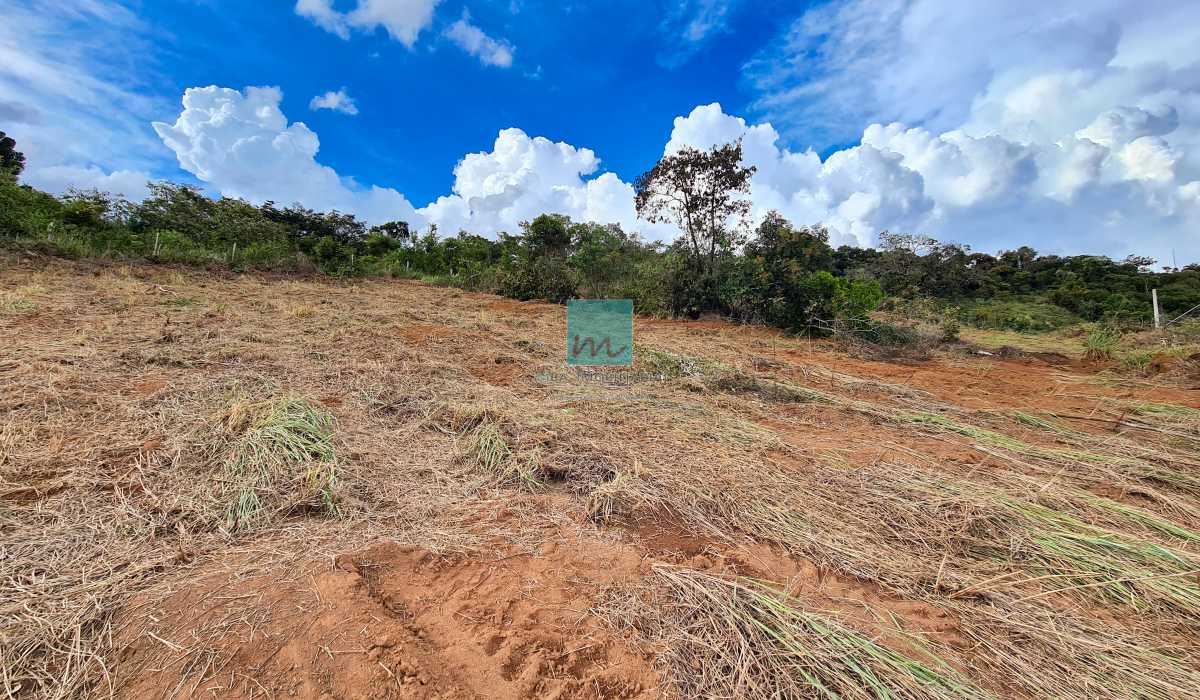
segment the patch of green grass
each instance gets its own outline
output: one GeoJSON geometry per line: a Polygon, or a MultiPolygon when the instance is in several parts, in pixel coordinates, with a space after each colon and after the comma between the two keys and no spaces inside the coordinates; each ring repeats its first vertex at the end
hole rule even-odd
{"type": "Polygon", "coordinates": [[[998,329],[979,329],[971,327],[963,327],[959,334],[962,340],[973,345],[994,349],[1004,347],[1011,347],[1026,352],[1039,352],[1056,353],[1068,356],[1082,354],[1082,346],[1079,338],[1072,334],[1070,328],[1040,332],[1022,332],[998,329]]]}
{"type": "MultiPolygon", "coordinates": [[[[971,438],[981,443],[1001,448],[1018,455],[1037,458],[1060,466],[1073,462],[1083,465],[1100,465],[1108,467],[1118,467],[1130,477],[1169,486],[1193,494],[1200,494],[1200,477],[1187,470],[1174,469],[1144,460],[1120,455],[1104,454],[1084,449],[1044,447],[1030,444],[1001,433],[961,423],[938,414],[917,412],[895,414],[889,418],[893,420],[927,425],[971,438]]],[[[1069,433],[1063,437],[1081,437],[1081,433],[1069,433]]]]}
{"type": "Polygon", "coordinates": [[[662,379],[667,380],[699,375],[705,372],[708,361],[683,355],[663,351],[635,344],[634,352],[635,362],[635,368],[647,373],[655,375],[662,379]]]}
{"type": "Polygon", "coordinates": [[[938,414],[917,412],[901,414],[897,419],[907,422],[930,425],[999,447],[1016,452],[1023,452],[1033,449],[1031,446],[1017,439],[1001,433],[958,422],[954,420],[938,414]]]}
{"type": "Polygon", "coordinates": [[[1084,341],[1084,355],[1086,359],[1095,361],[1112,359],[1120,340],[1119,332],[1103,326],[1098,326],[1091,331],[1084,341]]]}
{"type": "Polygon", "coordinates": [[[1017,518],[1015,524],[1026,531],[1028,548],[998,552],[994,556],[1055,576],[1055,591],[1082,594],[1142,610],[1162,604],[1200,619],[1200,584],[1196,577],[1200,564],[1189,555],[1168,547],[1090,525],[1067,513],[1035,503],[1001,496],[996,501],[1017,518]]]}
{"type": "Polygon", "coordinates": [[[1133,408],[1134,412],[1140,415],[1174,417],[1189,419],[1200,420],[1200,410],[1177,404],[1142,401],[1134,404],[1133,408]]]}
{"type": "Polygon", "coordinates": [[[1111,512],[1130,522],[1187,542],[1200,542],[1200,534],[1151,512],[1106,498],[1086,494],[1082,496],[1084,502],[1095,508],[1111,512]]]}
{"type": "Polygon", "coordinates": [[[759,376],[717,361],[674,354],[646,347],[639,347],[635,349],[636,366],[644,372],[666,380],[693,377],[698,377],[706,388],[718,392],[735,394],[752,393],[767,401],[782,402],[835,404],[839,399],[826,393],[759,376]]]}
{"type": "Polygon", "coordinates": [[[1152,351],[1134,351],[1122,355],[1119,359],[1122,366],[1133,371],[1144,373],[1155,356],[1156,353],[1152,351]]]}
{"type": "Polygon", "coordinates": [[[11,314],[25,314],[35,312],[38,308],[36,303],[31,300],[15,295],[4,295],[0,300],[0,312],[11,314]]]}
{"type": "Polygon", "coordinates": [[[197,299],[189,297],[173,297],[163,302],[165,305],[177,308],[190,308],[196,306],[200,303],[197,299]]]}
{"type": "Polygon", "coordinates": [[[993,329],[1023,332],[1042,332],[1060,329],[1080,323],[1081,319],[1065,309],[1056,305],[1039,301],[1005,300],[980,300],[966,303],[961,309],[959,314],[963,322],[980,329],[993,329]]]}

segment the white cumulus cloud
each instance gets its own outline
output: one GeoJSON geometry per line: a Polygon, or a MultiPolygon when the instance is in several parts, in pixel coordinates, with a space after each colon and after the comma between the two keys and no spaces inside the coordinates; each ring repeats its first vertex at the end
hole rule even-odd
{"type": "Polygon", "coordinates": [[[354,9],[346,13],[335,9],[333,0],[297,0],[294,10],[297,14],[308,19],[318,26],[344,39],[349,39],[352,29],[365,32],[373,32],[382,27],[395,40],[410,48],[414,46],[421,32],[432,24],[434,9],[441,0],[358,0],[354,9]]]}
{"type": "Polygon", "coordinates": [[[335,91],[328,91],[324,94],[313,97],[309,105],[310,110],[318,110],[325,109],[353,116],[359,113],[355,100],[347,94],[345,88],[335,91]]]}
{"type": "Polygon", "coordinates": [[[296,202],[313,209],[352,212],[372,223],[401,219],[419,228],[435,223],[444,235],[464,230],[486,236],[519,232],[521,223],[544,213],[563,213],[576,220],[620,224],[628,230],[650,230],[635,219],[633,187],[608,171],[597,175],[601,162],[592,150],[529,135],[517,128],[501,130],[490,151],[466,154],[455,168],[453,191],[416,210],[400,192],[382,187],[363,188],[317,161],[319,137],[302,122],[289,123],[279,106],[283,94],[275,87],[249,87],[242,91],[213,86],[187,89],[183,97],[183,110],[174,124],[154,122],[154,129],[177,157],[180,166],[220,194],[259,203],[270,200],[283,204],[296,202]]]}
{"type": "Polygon", "coordinates": [[[62,165],[37,167],[28,175],[23,175],[22,180],[42,190],[61,194],[71,189],[87,190],[92,189],[122,196],[132,201],[140,201],[148,195],[147,183],[152,179],[149,174],[143,171],[121,170],[107,172],[96,166],[62,165]]]}
{"type": "Polygon", "coordinates": [[[742,138],[745,163],[757,168],[750,187],[755,219],[773,208],[798,224],[823,223],[830,228],[834,243],[872,245],[881,229],[921,232],[990,250],[1032,243],[1047,252],[1104,253],[1119,257],[1135,251],[1169,258],[1172,248],[1192,259],[1200,257],[1199,220],[1194,210],[1195,188],[1180,182],[1175,171],[1184,158],[1161,138],[1131,131],[1108,147],[1091,140],[1068,136],[1049,144],[1023,143],[995,135],[974,138],[959,129],[937,134],[916,126],[870,124],[856,146],[835,151],[823,162],[814,151],[795,152],[781,146],[779,134],[769,123],[750,125],[714,104],[695,108],[688,116],[677,118],[666,152],[688,145],[699,149],[742,138]]]}
{"type": "Polygon", "coordinates": [[[821,5],[805,13],[745,67],[745,74],[758,96],[751,107],[791,142],[823,147],[857,141],[859,145],[835,152],[821,165],[822,172],[842,156],[873,148],[920,179],[910,182],[931,205],[894,215],[883,203],[887,195],[877,165],[858,174],[855,196],[876,206],[845,207],[820,178],[777,193],[783,200],[824,201],[826,221],[865,243],[872,241],[853,232],[885,227],[916,230],[992,250],[1034,240],[1046,252],[1124,254],[1139,252],[1170,260],[1172,248],[1191,259],[1200,258],[1200,227],[1188,184],[1200,180],[1200,56],[1191,48],[1200,44],[1200,4],[1156,1],[1152,11],[1117,0],[1070,0],[1058,3],[963,3],[952,0],[849,0],[821,5]],[[850,211],[863,211],[870,216],[856,223],[850,211]]]}
{"type": "Polygon", "coordinates": [[[494,39],[470,22],[469,14],[465,12],[463,17],[452,24],[445,31],[446,37],[464,51],[480,60],[483,64],[500,67],[511,67],[513,60],[513,47],[506,41],[494,39]]]}
{"type": "Polygon", "coordinates": [[[439,198],[418,212],[445,233],[456,233],[459,229],[490,236],[503,232],[519,232],[519,223],[546,212],[566,214],[574,219],[620,224],[628,230],[637,228],[632,186],[610,172],[588,179],[599,167],[600,161],[593,151],[540,137],[530,137],[521,129],[511,128],[500,131],[491,151],[467,154],[455,167],[453,193],[439,198]]]}
{"type": "Polygon", "coordinates": [[[256,203],[271,200],[284,204],[298,202],[313,209],[352,212],[373,223],[396,219],[419,223],[413,207],[403,195],[392,189],[376,187],[362,188],[342,178],[332,169],[315,161],[320,144],[317,135],[301,122],[290,123],[278,106],[283,95],[276,87],[250,87],[242,91],[214,86],[190,88],[183,95],[183,110],[173,125],[155,121],[152,126],[163,142],[176,154],[180,166],[224,196],[241,197],[256,203]]]}

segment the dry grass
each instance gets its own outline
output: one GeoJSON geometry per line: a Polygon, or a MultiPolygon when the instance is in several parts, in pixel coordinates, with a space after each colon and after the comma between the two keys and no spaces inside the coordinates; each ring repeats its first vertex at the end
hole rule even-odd
{"type": "Polygon", "coordinates": [[[686,698],[779,697],[872,700],[982,700],[994,696],[968,682],[935,654],[927,640],[914,640],[928,661],[919,661],[896,652],[824,614],[804,609],[803,603],[758,580],[717,576],[697,571],[659,565],[654,572],[667,593],[648,617],[635,621],[669,650],[660,660],[686,698]]]}
{"type": "Polygon", "coordinates": [[[799,593],[724,572],[659,567],[643,582],[672,634],[655,637],[680,692],[707,697],[941,697],[1175,698],[1199,696],[1200,528],[1200,412],[1166,389],[1101,384],[1030,367],[1047,387],[1044,396],[1005,386],[1005,371],[986,358],[931,361],[922,367],[946,370],[946,385],[911,382],[893,366],[852,360],[817,344],[756,328],[639,321],[637,365],[625,371],[564,370],[559,355],[563,309],[544,305],[498,306],[495,299],[404,283],[330,283],[245,277],[213,278],[152,268],[96,268],[55,263],[49,271],[10,267],[0,292],[35,301],[34,313],[0,312],[0,679],[7,695],[56,698],[121,694],[111,620],[135,593],[252,542],[295,553],[320,533],[333,552],[380,536],[464,553],[502,540],[525,552],[538,552],[548,534],[520,519],[500,521],[497,512],[523,510],[592,530],[666,513],[717,550],[768,542],[823,570],[884,592],[864,604],[882,619],[906,614],[881,602],[894,598],[952,615],[967,648],[845,620],[799,593]],[[979,371],[971,380],[996,392],[996,410],[968,407],[956,397],[964,367],[979,371]]]}

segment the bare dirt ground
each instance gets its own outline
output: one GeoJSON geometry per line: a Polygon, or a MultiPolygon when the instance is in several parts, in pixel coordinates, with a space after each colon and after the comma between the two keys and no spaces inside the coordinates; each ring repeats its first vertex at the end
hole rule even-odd
{"type": "Polygon", "coordinates": [[[0,688],[9,697],[601,698],[714,697],[952,697],[1179,698],[1200,696],[1200,395],[1185,383],[1119,380],[1072,361],[943,353],[923,361],[863,359],[832,345],[719,322],[636,320],[636,366],[620,370],[569,369],[563,361],[565,308],[396,281],[310,281],[151,267],[4,259],[0,265],[0,688]]]}

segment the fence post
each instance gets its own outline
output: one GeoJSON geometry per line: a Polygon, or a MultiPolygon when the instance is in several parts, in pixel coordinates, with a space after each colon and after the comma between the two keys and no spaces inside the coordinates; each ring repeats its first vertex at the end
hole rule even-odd
{"type": "Polygon", "coordinates": [[[1152,289],[1152,299],[1153,313],[1154,329],[1157,330],[1161,329],[1160,314],[1157,293],[1157,289],[1152,289]]]}

